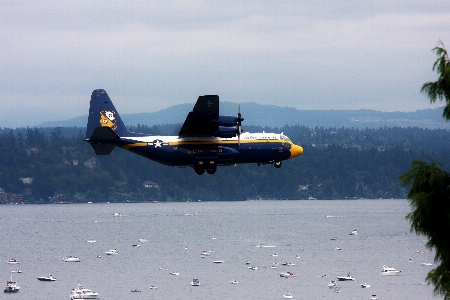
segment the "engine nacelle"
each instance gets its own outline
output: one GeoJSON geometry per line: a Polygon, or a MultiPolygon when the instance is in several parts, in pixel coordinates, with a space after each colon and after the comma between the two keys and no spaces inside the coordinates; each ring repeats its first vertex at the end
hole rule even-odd
{"type": "Polygon", "coordinates": [[[238,121],[238,117],[234,116],[220,116],[216,119],[214,119],[210,121],[212,123],[219,126],[229,127],[236,126],[238,121]]]}
{"type": "Polygon", "coordinates": [[[211,132],[211,135],[218,137],[225,138],[231,138],[236,136],[237,134],[237,130],[236,126],[234,127],[227,127],[219,126],[218,130],[211,132]]]}

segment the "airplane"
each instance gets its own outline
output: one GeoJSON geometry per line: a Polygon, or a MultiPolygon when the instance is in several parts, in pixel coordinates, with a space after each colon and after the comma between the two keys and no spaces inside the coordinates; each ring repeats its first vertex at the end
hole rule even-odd
{"type": "Polygon", "coordinates": [[[266,164],[273,164],[276,168],[280,168],[283,161],[303,154],[303,147],[294,144],[285,134],[265,133],[251,133],[243,132],[241,125],[243,119],[240,112],[240,105],[238,105],[238,116],[219,116],[219,96],[215,95],[199,96],[193,110],[189,112],[178,136],[163,136],[130,132],[125,126],[120,116],[105,90],[97,89],[92,92],[85,140],[91,145],[97,155],[108,155],[117,147],[121,148],[168,166],[192,167],[198,175],[215,173],[218,166],[227,166],[247,163],[266,164]]]}

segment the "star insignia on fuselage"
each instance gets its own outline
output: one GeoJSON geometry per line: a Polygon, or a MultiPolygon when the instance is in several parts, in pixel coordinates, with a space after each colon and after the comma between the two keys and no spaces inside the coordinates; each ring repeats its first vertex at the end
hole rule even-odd
{"type": "Polygon", "coordinates": [[[152,143],[155,148],[158,149],[162,148],[163,144],[163,141],[158,139],[156,141],[155,139],[152,143]]]}

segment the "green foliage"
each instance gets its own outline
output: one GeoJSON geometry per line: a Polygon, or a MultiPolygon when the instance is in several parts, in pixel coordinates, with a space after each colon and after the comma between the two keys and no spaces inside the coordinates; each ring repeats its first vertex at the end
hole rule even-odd
{"type": "MultiPolygon", "coordinates": [[[[435,261],[439,262],[439,265],[428,273],[427,278],[434,284],[434,293],[438,295],[443,295],[445,300],[450,300],[450,174],[442,170],[439,165],[435,160],[430,164],[417,160],[412,162],[411,170],[403,174],[400,179],[405,186],[410,184],[411,186],[407,196],[413,211],[405,217],[411,222],[411,230],[428,237],[427,248],[436,250],[435,261]]],[[[447,51],[443,43],[439,39],[438,46],[432,49],[436,54],[437,59],[433,66],[433,70],[436,70],[439,76],[438,80],[434,82],[427,82],[422,87],[421,92],[426,94],[432,104],[437,100],[445,100],[447,104],[444,109],[443,113],[443,117],[450,121],[450,63],[447,51]]]]}
{"type": "Polygon", "coordinates": [[[421,92],[426,94],[432,104],[437,100],[446,100],[446,105],[443,112],[443,117],[450,121],[450,62],[448,54],[445,48],[443,43],[439,39],[438,45],[431,50],[435,52],[437,59],[433,65],[433,70],[436,70],[439,76],[437,81],[425,83],[422,87],[421,92]]]}
{"type": "MultiPolygon", "coordinates": [[[[122,202],[126,201],[135,202],[151,201],[242,200],[260,197],[274,199],[306,199],[311,196],[319,199],[372,198],[404,198],[406,192],[397,178],[407,170],[411,161],[429,157],[446,162],[450,167],[450,152],[448,148],[450,137],[448,130],[434,130],[415,128],[385,128],[364,130],[348,128],[318,128],[312,129],[302,126],[285,126],[281,128],[244,128],[249,131],[285,132],[296,144],[302,145],[305,151],[302,156],[283,162],[282,169],[276,169],[271,165],[258,166],[254,164],[223,167],[219,167],[216,174],[199,176],[190,168],[168,167],[117,148],[108,156],[96,156],[88,143],[84,142],[83,129],[78,128],[0,129],[0,188],[4,188],[5,194],[0,194],[0,204],[12,201],[5,195],[23,194],[25,203],[81,202],[122,202]],[[144,188],[144,181],[156,182],[160,188],[144,188]],[[18,178],[34,178],[33,183],[24,183],[18,178]],[[19,137],[29,137],[30,144],[19,137]]],[[[161,128],[140,126],[140,130],[158,132],[161,128]]]]}
{"type": "Polygon", "coordinates": [[[433,283],[435,294],[441,295],[445,295],[445,299],[450,299],[450,191],[450,174],[440,169],[437,162],[432,162],[430,165],[422,161],[413,161],[411,170],[400,177],[404,185],[412,184],[407,196],[413,211],[405,217],[411,222],[411,231],[428,236],[427,248],[436,250],[435,261],[439,261],[440,265],[428,273],[427,279],[433,283]]]}

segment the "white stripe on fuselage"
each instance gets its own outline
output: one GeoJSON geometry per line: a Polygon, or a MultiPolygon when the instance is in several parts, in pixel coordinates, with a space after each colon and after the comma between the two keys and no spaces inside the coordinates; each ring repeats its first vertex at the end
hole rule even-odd
{"type": "MultiPolygon", "coordinates": [[[[200,142],[209,143],[221,143],[219,142],[238,143],[238,137],[229,138],[211,137],[194,137],[180,138],[177,136],[162,136],[152,135],[154,136],[132,137],[134,136],[126,137],[120,137],[123,139],[133,140],[137,142],[152,143],[156,140],[160,140],[164,143],[173,144],[194,142],[196,143],[200,142]]],[[[290,142],[289,138],[283,134],[269,133],[242,133],[240,137],[240,141],[244,143],[247,142],[253,142],[275,140],[282,140],[290,142]]]]}

